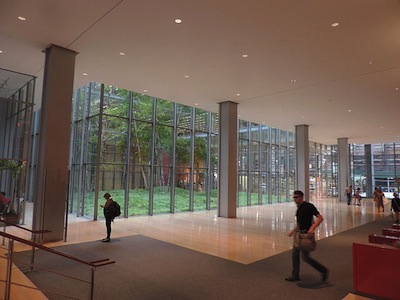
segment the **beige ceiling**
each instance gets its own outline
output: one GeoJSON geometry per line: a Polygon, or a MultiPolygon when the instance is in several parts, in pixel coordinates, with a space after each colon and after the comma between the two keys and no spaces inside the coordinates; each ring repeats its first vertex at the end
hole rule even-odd
{"type": "Polygon", "coordinates": [[[76,63],[75,89],[91,81],[97,81],[140,92],[178,102],[217,112],[219,101],[233,101],[238,103],[240,118],[286,130],[294,130],[295,125],[309,124],[310,140],[327,144],[336,144],[338,138],[348,137],[350,143],[400,142],[399,118],[400,102],[400,1],[394,0],[155,0],[0,0],[0,63],[0,67],[31,75],[42,77],[44,62],[43,49],[51,43],[78,52],[76,63]],[[181,25],[174,22],[175,18],[183,19],[181,25]],[[26,21],[18,21],[18,16],[26,16],[26,21]],[[338,21],[339,27],[330,26],[338,21]]]}

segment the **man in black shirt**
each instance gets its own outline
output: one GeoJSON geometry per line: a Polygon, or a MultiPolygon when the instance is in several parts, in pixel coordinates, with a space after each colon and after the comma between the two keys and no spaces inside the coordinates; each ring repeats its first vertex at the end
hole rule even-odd
{"type": "MultiPolygon", "coordinates": [[[[323,218],[314,205],[308,202],[304,201],[304,195],[302,191],[294,191],[293,198],[298,208],[297,207],[296,217],[297,223],[296,227],[289,232],[287,236],[292,237],[297,231],[307,231],[308,235],[313,235],[316,228],[320,225],[323,220],[323,218]],[[316,217],[316,221],[314,223],[314,216],[316,217]]],[[[326,282],[328,277],[329,270],[324,266],[315,260],[310,257],[310,253],[307,251],[301,250],[297,247],[294,246],[292,252],[292,265],[293,263],[292,275],[284,280],[291,281],[299,281],[300,279],[299,272],[300,274],[300,251],[302,254],[303,260],[314,268],[321,273],[322,282],[326,282]]]]}
{"type": "Polygon", "coordinates": [[[399,224],[400,205],[400,197],[399,199],[397,192],[393,193],[393,197],[391,205],[391,208],[394,214],[395,218],[395,223],[399,224]]]}

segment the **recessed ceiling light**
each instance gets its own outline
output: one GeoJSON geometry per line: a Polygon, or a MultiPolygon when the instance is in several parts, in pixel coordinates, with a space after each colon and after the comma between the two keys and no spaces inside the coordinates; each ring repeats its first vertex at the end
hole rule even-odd
{"type": "Polygon", "coordinates": [[[304,116],[301,116],[301,119],[304,119],[304,116]]]}
{"type": "Polygon", "coordinates": [[[26,18],[22,16],[18,16],[18,19],[22,21],[25,21],[26,19],[26,18]]]}
{"type": "Polygon", "coordinates": [[[262,124],[266,124],[265,120],[264,122],[263,120],[262,124]]]}
{"type": "Polygon", "coordinates": [[[398,91],[399,89],[400,88],[396,87],[395,90],[398,91]]]}
{"type": "Polygon", "coordinates": [[[298,81],[296,79],[292,79],[291,82],[292,83],[296,83],[298,81]]]}
{"type": "Polygon", "coordinates": [[[86,73],[81,74],[84,76],[85,76],[89,75],[86,73]]]}
{"type": "Polygon", "coordinates": [[[243,59],[244,58],[247,58],[248,56],[248,54],[242,54],[243,59]]]}
{"type": "Polygon", "coordinates": [[[182,23],[182,20],[178,18],[176,20],[175,18],[175,23],[179,24],[182,23]]]}
{"type": "Polygon", "coordinates": [[[124,56],[125,56],[125,53],[124,52],[120,52],[119,55],[124,56]]]}
{"type": "Polygon", "coordinates": [[[187,75],[184,75],[185,78],[189,78],[191,76],[187,75]]]}
{"type": "Polygon", "coordinates": [[[240,93],[237,93],[236,96],[240,96],[240,93]]]}
{"type": "Polygon", "coordinates": [[[193,104],[196,106],[198,106],[198,103],[193,104]]]}
{"type": "Polygon", "coordinates": [[[339,24],[338,22],[335,22],[331,24],[332,27],[336,27],[340,25],[339,24]]]}
{"type": "Polygon", "coordinates": [[[2,49],[1,51],[0,49],[0,53],[3,53],[2,49]]]}
{"type": "Polygon", "coordinates": [[[283,108],[279,107],[278,110],[281,111],[282,109],[283,108]]]}
{"type": "Polygon", "coordinates": [[[143,92],[148,92],[148,90],[146,89],[144,89],[143,92]]]}
{"type": "Polygon", "coordinates": [[[370,61],[369,64],[371,65],[375,62],[372,61],[370,61]]]}
{"type": "Polygon", "coordinates": [[[352,110],[350,109],[348,110],[349,114],[352,110]]]}

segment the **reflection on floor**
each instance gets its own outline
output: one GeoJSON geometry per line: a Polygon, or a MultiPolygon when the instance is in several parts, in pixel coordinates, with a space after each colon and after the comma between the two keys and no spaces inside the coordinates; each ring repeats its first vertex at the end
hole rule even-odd
{"type": "MultiPolygon", "coordinates": [[[[237,211],[237,218],[217,218],[217,211],[192,212],[151,216],[144,216],[116,219],[112,227],[112,238],[139,234],[237,262],[247,264],[291,249],[292,239],[287,236],[287,232],[294,227],[296,206],[292,203],[288,203],[240,208],[237,211]]],[[[322,239],[343,231],[359,226],[388,215],[390,211],[388,207],[385,213],[376,212],[372,199],[363,199],[361,206],[349,205],[345,202],[341,202],[336,198],[325,198],[311,201],[318,209],[325,219],[316,232],[317,239],[322,239]]],[[[69,220],[67,241],[45,244],[49,246],[78,243],[87,241],[100,240],[105,237],[105,225],[104,220],[93,221],[69,215],[69,220]]],[[[26,227],[30,227],[30,206],[28,205],[26,216],[26,227]]],[[[17,249],[25,248],[20,245],[16,245],[17,249]]],[[[18,235],[22,236],[20,230],[18,235]]],[[[12,233],[10,228],[8,232],[12,233]]]]}

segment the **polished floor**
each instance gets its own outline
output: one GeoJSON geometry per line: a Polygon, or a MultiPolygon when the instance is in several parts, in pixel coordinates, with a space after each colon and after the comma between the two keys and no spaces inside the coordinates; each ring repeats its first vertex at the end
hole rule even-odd
{"type": "MultiPolygon", "coordinates": [[[[287,236],[288,231],[292,229],[295,224],[295,217],[296,205],[292,202],[288,203],[241,208],[237,209],[237,218],[217,218],[217,211],[192,212],[151,216],[143,216],[126,219],[122,218],[116,219],[112,227],[112,238],[116,238],[140,234],[149,237],[244,264],[248,264],[291,249],[293,240],[287,236]]],[[[314,199],[312,201],[324,217],[324,221],[319,227],[316,232],[317,239],[322,239],[344,231],[390,215],[389,206],[384,213],[376,211],[372,199],[363,199],[361,206],[349,205],[345,202],[340,202],[337,198],[314,199]]],[[[90,241],[100,240],[105,237],[105,224],[104,220],[93,221],[69,215],[67,242],[63,241],[45,244],[50,247],[59,245],[74,244],[90,241]]],[[[47,299],[40,292],[26,287],[32,285],[23,274],[14,268],[12,281],[20,283],[12,287],[12,299],[25,299],[38,300],[47,299]]],[[[31,238],[25,232],[18,228],[6,227],[7,232],[25,238],[31,238]]],[[[28,203],[24,227],[30,228],[32,216],[32,204],[28,203]]],[[[16,251],[29,249],[29,247],[16,242],[14,246],[16,251]]],[[[350,293],[345,299],[353,300],[367,299],[350,293]]],[[[2,259],[0,263],[0,269],[5,270],[6,259],[2,259]]],[[[2,258],[4,257],[7,244],[0,248],[2,258]]],[[[6,272],[0,272],[0,279],[4,280],[6,272]]],[[[0,281],[0,290],[4,289],[4,284],[0,281]]]]}
{"type": "MultiPolygon", "coordinates": [[[[218,218],[216,211],[191,212],[183,213],[125,218],[116,219],[112,227],[112,238],[122,237],[139,234],[205,253],[245,264],[251,263],[291,249],[292,239],[287,236],[288,231],[294,227],[296,206],[294,202],[288,203],[240,208],[237,212],[237,218],[218,218]]],[[[326,198],[312,200],[324,218],[324,222],[320,225],[316,232],[317,239],[322,239],[383,217],[389,215],[390,211],[389,206],[384,213],[376,211],[372,199],[363,199],[361,206],[349,205],[345,202],[341,202],[336,198],[326,198]]],[[[69,215],[68,237],[66,242],[49,243],[48,246],[79,243],[89,241],[100,240],[105,237],[105,224],[104,220],[93,221],[82,218],[77,218],[69,215]]],[[[25,225],[29,227],[30,220],[28,212],[25,225]]],[[[16,249],[25,248],[17,244],[16,249]]],[[[28,205],[27,212],[31,211],[28,205]]]]}

